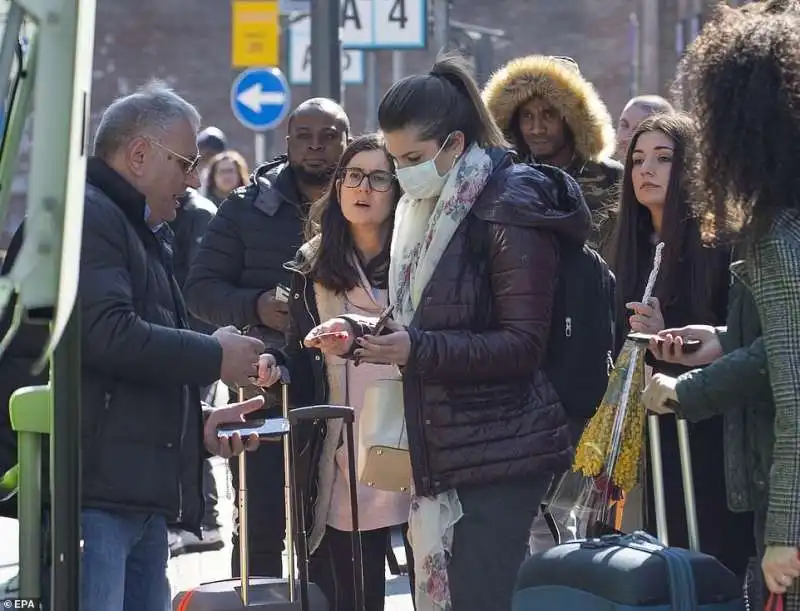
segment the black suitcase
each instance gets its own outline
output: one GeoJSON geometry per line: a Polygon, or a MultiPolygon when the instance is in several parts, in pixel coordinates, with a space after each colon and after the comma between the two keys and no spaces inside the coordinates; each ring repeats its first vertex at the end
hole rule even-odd
{"type": "Polygon", "coordinates": [[[713,557],[699,552],[699,542],[687,423],[678,419],[678,436],[690,550],[668,547],[659,421],[658,416],[649,415],[649,427],[658,540],[640,531],[631,535],[611,535],[563,544],[528,558],[520,569],[511,611],[548,611],[552,609],[581,609],[585,611],[633,611],[640,608],[655,611],[744,611],[745,607],[741,584],[734,574],[713,557]]]}
{"type": "Polygon", "coordinates": [[[173,611],[238,611],[245,609],[276,611],[328,611],[329,604],[319,587],[309,581],[307,541],[302,497],[295,468],[297,459],[294,435],[300,423],[316,420],[344,419],[346,431],[346,441],[349,455],[350,491],[353,528],[353,552],[355,583],[356,611],[364,611],[363,567],[358,523],[357,481],[355,465],[354,414],[352,407],[322,405],[288,410],[288,384],[282,383],[283,417],[257,422],[249,421],[242,431],[252,425],[260,429],[258,434],[265,439],[283,436],[287,485],[286,495],[288,579],[249,576],[248,556],[246,452],[239,456],[239,529],[241,577],[202,584],[196,588],[177,594],[173,601],[173,611]],[[299,574],[294,570],[295,547],[299,574]]]}

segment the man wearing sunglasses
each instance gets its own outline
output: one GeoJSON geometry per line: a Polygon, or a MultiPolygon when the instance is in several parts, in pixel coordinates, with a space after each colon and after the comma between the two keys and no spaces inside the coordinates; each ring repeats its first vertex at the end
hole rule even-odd
{"type": "MultiPolygon", "coordinates": [[[[303,228],[310,204],[323,194],[349,138],[349,120],[341,106],[330,99],[314,98],[299,104],[288,120],[287,153],[255,169],[249,185],[234,191],[220,206],[210,223],[190,270],[185,289],[187,304],[195,315],[217,326],[232,325],[263,340],[268,346],[282,348],[288,317],[287,305],[276,291],[278,285],[289,285],[290,275],[283,263],[292,260],[303,243],[303,228]]],[[[250,482],[249,501],[251,514],[260,517],[249,524],[250,574],[280,577],[283,569],[282,555],[285,526],[283,495],[283,456],[280,444],[265,444],[249,461],[250,482]]],[[[279,390],[274,387],[265,397],[269,409],[276,409],[280,402],[279,390]]],[[[238,542],[235,535],[231,570],[239,575],[238,542]]],[[[238,461],[231,461],[234,489],[238,491],[238,461]]],[[[247,396],[262,392],[253,386],[244,389],[247,396]]]]}
{"type": "MultiPolygon", "coordinates": [[[[211,452],[227,458],[246,449],[241,439],[221,444],[215,430],[223,422],[240,422],[246,413],[264,405],[261,399],[203,412],[199,388],[221,379],[228,384],[248,383],[264,343],[226,327],[208,335],[190,330],[183,301],[173,274],[172,232],[168,224],[175,219],[178,202],[188,188],[198,186],[196,137],[200,117],[192,105],[164,86],[156,82],[131,95],[116,100],[104,112],[95,136],[94,155],[88,160],[79,289],[82,338],[82,533],[81,610],[86,611],[163,611],[170,607],[170,590],[166,575],[168,523],[200,535],[203,510],[202,459],[211,452]]],[[[258,438],[247,440],[247,449],[256,449],[258,438]]]]}

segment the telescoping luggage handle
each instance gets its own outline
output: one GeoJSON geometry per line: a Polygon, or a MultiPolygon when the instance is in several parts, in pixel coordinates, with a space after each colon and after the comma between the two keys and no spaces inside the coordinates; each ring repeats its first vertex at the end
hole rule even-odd
{"type": "MultiPolygon", "coordinates": [[[[294,479],[291,475],[293,465],[290,427],[288,419],[289,410],[288,389],[290,378],[288,370],[280,366],[282,399],[282,418],[269,420],[278,426],[273,427],[280,433],[274,433],[271,437],[281,436],[283,440],[285,480],[287,489],[285,494],[286,512],[286,544],[288,559],[288,578],[287,582],[289,601],[293,603],[297,601],[297,584],[295,566],[294,539],[294,501],[291,487],[294,479]],[[280,426],[283,422],[287,426],[280,426]]],[[[246,460],[246,451],[238,456],[239,474],[238,502],[240,574],[241,583],[240,592],[243,606],[249,606],[249,565],[248,498],[246,460]]],[[[241,387],[238,391],[239,401],[244,401],[244,391],[241,387]]],[[[304,596],[304,601],[308,598],[304,596]]]]}
{"type": "Polygon", "coordinates": [[[354,571],[354,602],[356,611],[361,611],[365,610],[364,589],[363,562],[359,526],[357,488],[357,480],[355,464],[354,413],[353,407],[332,405],[318,405],[292,409],[288,414],[289,423],[293,429],[299,422],[321,420],[342,419],[345,425],[348,460],[350,502],[352,515],[352,552],[354,571]]]}
{"type": "MultiPolygon", "coordinates": [[[[700,551],[695,494],[692,471],[691,452],[689,441],[688,425],[685,419],[676,417],[679,451],[689,543],[690,550],[700,551]]],[[[650,442],[653,490],[658,538],[665,546],[669,546],[666,513],[666,504],[664,486],[662,449],[661,445],[659,416],[651,413],[648,417],[648,425],[650,442]]]]}

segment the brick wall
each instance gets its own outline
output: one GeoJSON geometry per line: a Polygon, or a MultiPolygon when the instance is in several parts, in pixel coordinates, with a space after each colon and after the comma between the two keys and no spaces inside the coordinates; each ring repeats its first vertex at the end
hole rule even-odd
{"type": "MultiPolygon", "coordinates": [[[[230,111],[229,88],[235,74],[230,68],[230,10],[228,1],[200,2],[193,0],[138,0],[133,12],[130,0],[98,0],[98,7],[93,100],[94,119],[115,96],[129,91],[152,75],[165,78],[199,108],[206,122],[216,124],[226,132],[233,146],[252,156],[252,138],[250,132],[238,125],[230,111]]],[[[627,98],[630,67],[630,52],[628,48],[628,14],[633,3],[629,0],[453,0],[451,18],[462,22],[505,30],[511,43],[495,52],[496,64],[527,53],[548,53],[574,56],[586,76],[596,84],[613,114],[618,113],[627,98]]],[[[362,86],[347,87],[345,104],[357,131],[364,130],[366,115],[366,88],[362,86]]],[[[405,68],[408,73],[424,70],[432,60],[433,52],[413,51],[405,53],[405,68]]],[[[378,52],[381,92],[391,84],[391,52],[378,52]]],[[[309,87],[294,87],[293,100],[298,102],[309,96],[309,87]]],[[[276,140],[279,145],[285,133],[279,128],[276,140]]]]}
{"type": "MultiPolygon", "coordinates": [[[[230,67],[230,2],[226,0],[205,1],[191,0],[98,0],[94,76],[92,98],[92,131],[103,108],[117,96],[130,92],[151,77],[159,77],[170,83],[199,108],[206,124],[216,124],[228,135],[231,144],[252,160],[253,150],[252,134],[236,122],[230,110],[229,89],[235,73],[230,67]]],[[[629,14],[639,3],[629,0],[452,0],[451,18],[461,22],[505,30],[509,39],[505,47],[495,50],[494,61],[498,64],[516,56],[533,53],[569,55],[577,60],[584,75],[596,85],[613,115],[617,116],[628,97],[631,59],[628,37],[629,14]]],[[[365,128],[366,106],[366,88],[362,86],[347,87],[345,105],[357,132],[365,128]]],[[[434,56],[433,51],[405,52],[405,72],[425,71],[434,56]]],[[[378,52],[381,92],[391,84],[391,52],[378,52]]],[[[310,95],[307,87],[294,87],[293,100],[297,103],[310,95]]],[[[16,197],[12,225],[18,223],[22,213],[22,197],[16,197]]],[[[281,150],[285,132],[280,127],[275,134],[276,149],[281,150]]],[[[18,191],[24,193],[25,185],[22,179],[18,191]]]]}

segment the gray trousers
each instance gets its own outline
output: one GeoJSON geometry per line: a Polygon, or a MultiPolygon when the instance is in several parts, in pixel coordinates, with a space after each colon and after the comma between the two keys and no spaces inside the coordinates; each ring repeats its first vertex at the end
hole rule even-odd
{"type": "MultiPolygon", "coordinates": [[[[213,472],[213,465],[210,459],[203,460],[203,486],[205,501],[205,510],[202,525],[206,530],[215,530],[220,528],[219,517],[219,513],[217,508],[218,500],[218,493],[216,483],[213,472]]],[[[201,389],[201,396],[203,401],[209,405],[215,407],[220,407],[228,404],[228,391],[224,384],[217,382],[209,386],[201,389]]]]}
{"type": "Polygon", "coordinates": [[[457,492],[463,509],[463,516],[454,527],[452,558],[447,568],[453,611],[509,611],[519,568],[526,556],[529,529],[552,479],[552,475],[545,474],[499,484],[459,488],[457,492]]]}

